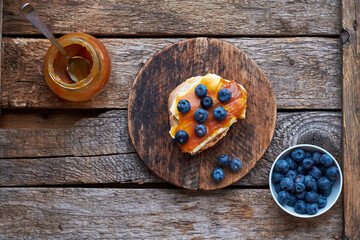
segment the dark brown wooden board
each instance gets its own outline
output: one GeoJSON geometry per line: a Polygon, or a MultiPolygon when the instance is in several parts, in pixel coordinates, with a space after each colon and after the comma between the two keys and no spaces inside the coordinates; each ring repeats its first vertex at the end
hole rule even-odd
{"type": "Polygon", "coordinates": [[[173,44],[156,53],[142,68],[135,79],[129,97],[128,117],[129,133],[135,148],[142,159],[151,170],[166,181],[185,188],[210,190],[225,187],[240,179],[250,171],[265,152],[271,141],[275,129],[276,115],[276,103],[274,93],[270,83],[266,76],[252,59],[239,49],[227,42],[208,38],[195,38],[173,44]],[[170,128],[167,102],[170,92],[182,82],[193,76],[205,75],[209,73],[214,73],[231,80],[235,80],[244,86],[248,92],[248,96],[246,118],[233,125],[228,134],[213,147],[199,154],[192,156],[188,154],[181,153],[180,149],[168,133],[170,128]],[[222,182],[216,184],[211,178],[211,172],[216,166],[216,157],[222,153],[226,153],[233,157],[241,158],[243,164],[242,169],[236,173],[232,173],[228,168],[224,168],[226,176],[222,182]]]}
{"type": "MultiPolygon", "coordinates": [[[[58,34],[77,32],[85,32],[91,34],[116,36],[173,35],[179,36],[200,35],[212,36],[217,35],[249,35],[253,36],[284,35],[310,35],[314,36],[325,35],[338,35],[339,31],[340,13],[339,15],[340,0],[298,0],[294,1],[282,0],[262,0],[240,1],[219,0],[215,1],[199,0],[195,1],[191,0],[173,1],[154,0],[150,1],[146,0],[123,0],[119,1],[109,0],[84,0],[76,1],[54,0],[50,1],[38,0],[32,0],[31,2],[48,25],[53,33],[58,34]]],[[[40,35],[39,31],[23,18],[19,12],[19,7],[27,1],[24,0],[4,0],[4,33],[9,35],[34,34],[40,35]]]]}
{"type": "Polygon", "coordinates": [[[343,78],[343,109],[343,155],[344,165],[343,169],[344,173],[344,208],[345,230],[345,235],[346,239],[360,239],[360,188],[358,187],[360,180],[360,102],[359,98],[360,94],[360,0],[343,0],[342,8],[343,24],[343,31],[341,35],[341,39],[343,46],[343,60],[342,64],[343,78]]]}
{"type": "Polygon", "coordinates": [[[268,189],[226,189],[204,192],[173,189],[136,189],[102,188],[70,188],[0,188],[0,239],[199,239],[289,239],[293,240],[316,239],[342,239],[343,231],[343,223],[342,200],[338,201],[328,212],[316,218],[304,219],[294,217],[286,213],[276,205],[268,189]]]}

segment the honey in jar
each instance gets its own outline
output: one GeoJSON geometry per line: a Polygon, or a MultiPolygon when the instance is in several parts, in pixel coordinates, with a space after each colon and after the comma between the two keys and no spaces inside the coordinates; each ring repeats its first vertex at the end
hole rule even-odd
{"type": "Polygon", "coordinates": [[[81,33],[72,33],[63,36],[58,39],[59,43],[62,45],[66,52],[71,57],[81,57],[88,61],[89,65],[75,65],[75,70],[78,76],[82,76],[84,77],[77,82],[73,81],[68,74],[66,68],[68,63],[66,57],[59,52],[52,44],[45,56],[43,68],[45,80],[52,91],[60,97],[72,101],[83,101],[91,99],[95,96],[104,88],[108,81],[111,68],[111,63],[109,55],[103,44],[96,38],[87,34],[81,33]]]}

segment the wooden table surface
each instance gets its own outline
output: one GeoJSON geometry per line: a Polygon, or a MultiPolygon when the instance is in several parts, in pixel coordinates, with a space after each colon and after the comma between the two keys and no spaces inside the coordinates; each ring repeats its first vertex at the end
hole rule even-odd
{"type": "Polygon", "coordinates": [[[16,0],[5,0],[1,2],[3,12],[2,21],[1,80],[0,153],[0,239],[53,239],[77,239],[100,238],[133,239],[165,238],[198,239],[216,238],[237,239],[360,239],[360,190],[357,185],[360,180],[360,57],[360,0],[306,0],[200,1],[92,0],[57,0],[49,1],[33,0],[33,4],[56,37],[73,32],[86,32],[99,38],[109,51],[112,62],[111,78],[104,91],[91,101],[78,103],[62,100],[52,93],[44,81],[42,67],[43,57],[50,44],[36,29],[19,14],[18,9],[26,1],[16,0]],[[277,102],[277,122],[274,137],[267,151],[253,170],[242,179],[229,187],[214,191],[194,191],[179,189],[158,178],[146,167],[137,154],[130,140],[127,124],[127,109],[129,90],[138,71],[153,54],[171,43],[198,36],[218,38],[229,42],[244,51],[261,67],[273,86],[277,102]],[[282,211],[272,199],[268,185],[268,175],[272,162],[283,149],[299,143],[315,144],[325,148],[340,161],[344,175],[344,187],[341,197],[330,211],[314,219],[298,219],[282,211]]]}

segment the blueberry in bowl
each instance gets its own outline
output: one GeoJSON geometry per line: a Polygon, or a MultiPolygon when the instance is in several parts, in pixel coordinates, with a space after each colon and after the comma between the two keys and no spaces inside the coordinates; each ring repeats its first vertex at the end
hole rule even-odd
{"type": "Polygon", "coordinates": [[[283,151],[275,160],[270,170],[269,181],[270,190],[273,197],[278,206],[286,212],[294,216],[302,218],[310,218],[318,216],[329,210],[335,203],[339,197],[342,187],[342,175],[340,167],[335,158],[328,152],[322,148],[314,145],[304,144],[300,144],[289,148],[283,151]]]}

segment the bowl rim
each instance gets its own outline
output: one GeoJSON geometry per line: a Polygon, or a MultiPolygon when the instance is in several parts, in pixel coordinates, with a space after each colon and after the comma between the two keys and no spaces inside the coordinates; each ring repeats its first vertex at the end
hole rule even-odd
{"type": "Polygon", "coordinates": [[[322,148],[318,146],[310,144],[298,144],[285,149],[280,153],[274,161],[271,168],[269,175],[269,186],[272,197],[280,208],[289,214],[296,217],[303,218],[311,218],[319,216],[323,214],[333,207],[332,206],[337,202],[337,201],[342,191],[343,183],[343,179],[342,172],[340,166],[334,156],[332,156],[329,152],[322,148]],[[339,168],[340,178],[339,176],[340,184],[339,190],[333,202],[328,206],[327,206],[323,212],[318,212],[318,213],[314,215],[304,214],[299,214],[295,212],[291,212],[279,203],[274,194],[275,190],[274,188],[273,190],[273,184],[271,180],[272,175],[275,164],[280,158],[283,158],[283,155],[287,152],[296,148],[301,148],[304,147],[308,147],[313,148],[321,153],[330,155],[334,161],[335,165],[339,168]]]}

